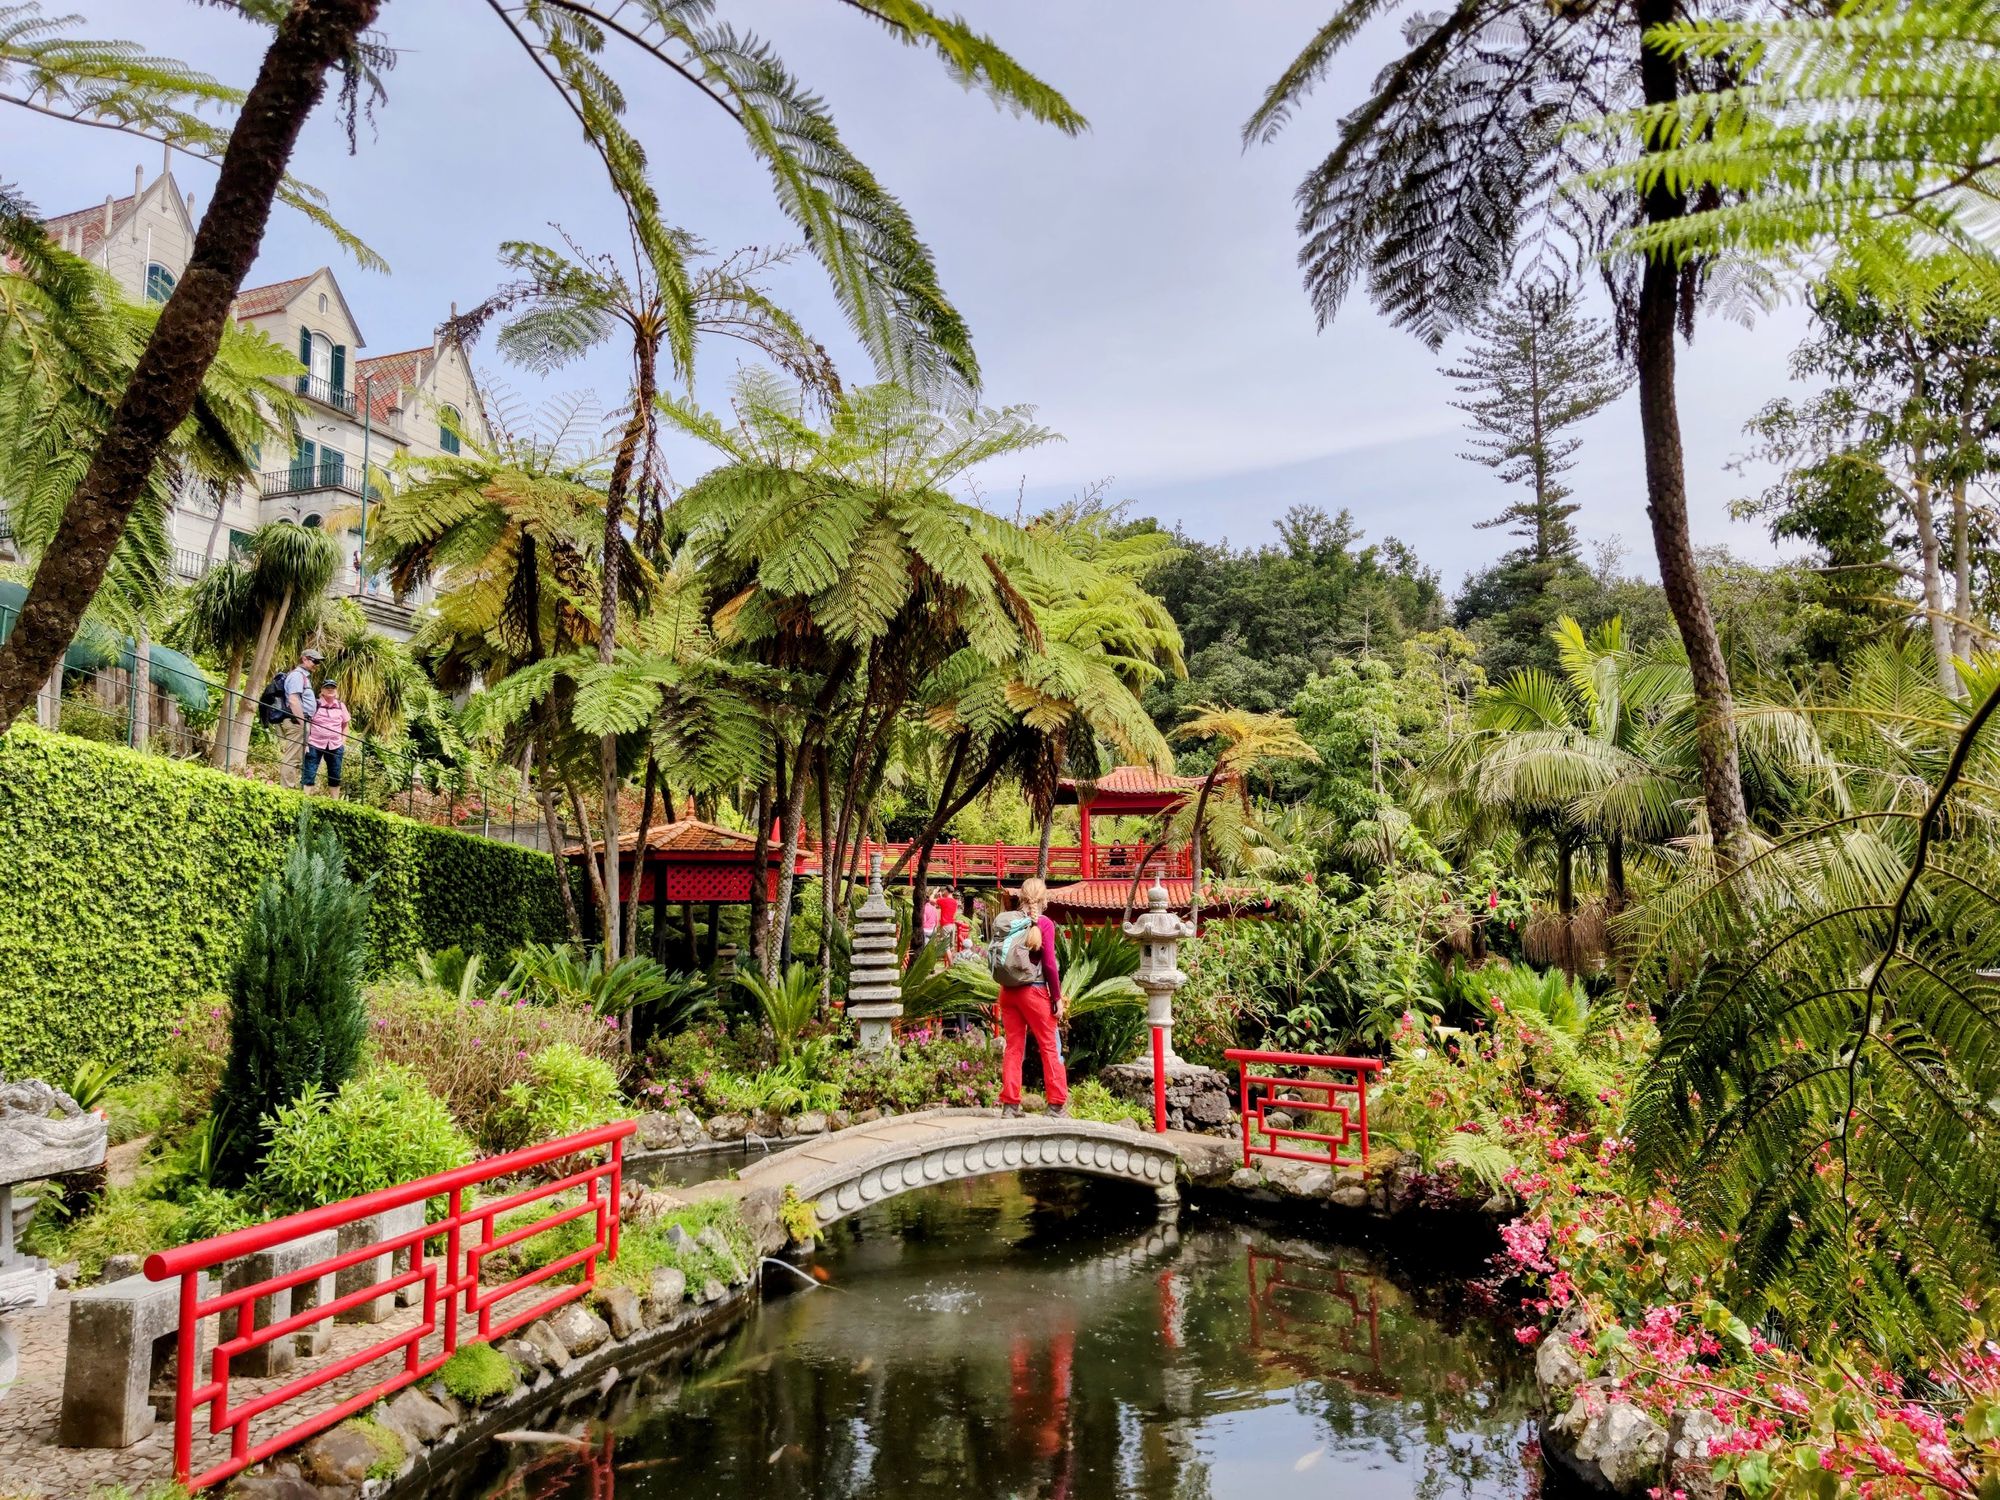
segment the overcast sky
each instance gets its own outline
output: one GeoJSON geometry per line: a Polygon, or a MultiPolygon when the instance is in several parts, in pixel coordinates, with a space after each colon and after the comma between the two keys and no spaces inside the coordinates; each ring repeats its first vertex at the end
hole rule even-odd
{"type": "MultiPolygon", "coordinates": [[[[1291,192],[1396,40],[1385,27],[1339,69],[1277,145],[1240,151],[1239,124],[1334,0],[1218,5],[1181,0],[964,0],[968,16],[1069,97],[1093,127],[1076,139],[997,111],[852,11],[824,0],[737,0],[732,12],[772,38],[792,67],[831,102],[848,143],[909,206],[974,334],[990,403],[1030,403],[1065,439],[982,477],[988,503],[1048,503],[1108,477],[1112,494],[1201,538],[1260,544],[1292,503],[1351,508],[1367,535],[1409,540],[1452,586],[1510,543],[1471,524],[1507,503],[1500,481],[1459,457],[1463,430],[1438,358],[1356,301],[1322,334],[1299,285],[1291,192]]],[[[391,263],[388,276],[359,271],[310,222],[278,209],[253,279],[266,282],[332,264],[374,354],[423,343],[452,302],[470,306],[493,288],[500,240],[546,236],[553,221],[586,246],[619,247],[625,234],[601,171],[567,113],[480,0],[388,0],[383,29],[400,54],[373,132],[364,123],[353,157],[329,104],[310,121],[293,169],[331,194],[338,216],[391,263]]],[[[721,248],[786,242],[788,228],[728,118],[654,63],[614,52],[669,217],[721,248]]],[[[1780,389],[1804,317],[1791,307],[1746,330],[1710,318],[1682,357],[1680,393],[1696,541],[1769,556],[1761,529],[1728,520],[1727,507],[1750,483],[1724,466],[1741,450],[1744,419],[1780,389]]],[[[7,112],[4,175],[49,214],[129,191],[135,164],[157,172],[158,150],[130,138],[7,112]]],[[[84,13],[94,34],[134,39],[247,87],[262,51],[258,32],[220,12],[174,0],[56,0],[51,9],[84,13]]],[[[1636,411],[1630,396],[1589,423],[1575,484],[1586,538],[1621,536],[1650,575],[1636,411]]],[[[868,373],[816,268],[807,260],[781,274],[776,289],[835,352],[850,380],[868,373]]],[[[532,404],[548,390],[499,362],[488,341],[474,355],[485,380],[532,404]]],[[[619,363],[603,359],[552,386],[595,388],[609,405],[623,392],[619,363]]],[[[707,346],[699,394],[716,402],[740,356],[722,342],[707,346]]],[[[175,173],[204,208],[213,171],[181,158],[175,173]]],[[[706,462],[686,448],[672,455],[677,478],[692,478],[706,462]]]]}

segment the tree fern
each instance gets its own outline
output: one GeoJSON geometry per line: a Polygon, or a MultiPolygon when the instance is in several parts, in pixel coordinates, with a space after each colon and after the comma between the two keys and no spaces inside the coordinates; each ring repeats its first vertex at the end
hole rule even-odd
{"type": "Polygon", "coordinates": [[[1850,708],[1869,728],[1847,738],[1924,741],[1945,755],[1922,797],[1907,796],[1908,782],[1861,779],[1846,789],[1846,812],[1798,826],[1736,871],[1664,913],[1642,969],[1642,990],[1667,1010],[1661,1046],[1636,1092],[1629,1123],[1642,1167],[1674,1186],[1701,1221],[1736,1237],[1735,1274],[1801,1337],[1831,1323],[1875,1337],[1889,1353],[1920,1353],[1928,1339],[1956,1337],[1972,1316],[1989,1316],[2000,1252],[2000,988],[1990,974],[2000,963],[2000,862],[1994,841],[2000,760],[1990,722],[2000,703],[2000,659],[1985,656],[1968,665],[1969,705],[1949,707],[1950,727],[1859,702],[1850,708]]]}

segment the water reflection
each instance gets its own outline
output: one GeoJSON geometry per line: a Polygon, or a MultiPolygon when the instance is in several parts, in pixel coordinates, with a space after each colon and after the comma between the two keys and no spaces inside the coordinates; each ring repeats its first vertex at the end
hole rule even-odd
{"type": "Polygon", "coordinates": [[[1204,1500],[1285,1495],[1527,1497],[1532,1482],[1522,1463],[1529,1389],[1519,1357],[1483,1325],[1447,1326],[1358,1252],[1282,1241],[1229,1224],[1188,1219],[1179,1233],[1153,1224],[1151,1198],[1063,1180],[990,1179],[901,1198],[839,1230],[821,1258],[831,1288],[780,1298],[706,1355],[628,1383],[562,1450],[509,1449],[465,1485],[466,1500],[667,1500],[671,1496],[875,1497],[1012,1496],[1204,1500]]]}

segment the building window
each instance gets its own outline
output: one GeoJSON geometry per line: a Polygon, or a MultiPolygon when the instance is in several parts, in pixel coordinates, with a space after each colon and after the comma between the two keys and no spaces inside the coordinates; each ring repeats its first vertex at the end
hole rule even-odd
{"type": "Polygon", "coordinates": [[[462,417],[457,408],[447,405],[440,408],[440,426],[439,445],[445,453],[456,454],[461,451],[460,439],[463,428],[462,417]]]}
{"type": "Polygon", "coordinates": [[[158,263],[149,263],[146,269],[145,295],[148,302],[163,303],[171,296],[178,278],[166,267],[158,263]]]}
{"type": "Polygon", "coordinates": [[[320,529],[322,524],[322,517],[317,513],[307,514],[303,519],[302,525],[309,529],[320,529]]]}
{"type": "Polygon", "coordinates": [[[331,388],[333,343],[325,334],[314,333],[311,340],[309,369],[313,380],[325,383],[322,388],[331,388]]]}
{"type": "Polygon", "coordinates": [[[323,292],[318,296],[318,305],[319,311],[324,312],[328,310],[329,303],[327,294],[323,292]]]}

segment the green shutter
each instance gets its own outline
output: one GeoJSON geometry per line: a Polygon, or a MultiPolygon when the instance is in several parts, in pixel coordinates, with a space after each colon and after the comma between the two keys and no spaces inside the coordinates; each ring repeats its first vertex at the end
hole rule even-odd
{"type": "Polygon", "coordinates": [[[342,404],[342,398],[345,391],[345,370],[346,346],[335,344],[332,350],[330,379],[332,400],[334,404],[342,404]]]}
{"type": "Polygon", "coordinates": [[[302,325],[299,332],[299,359],[306,371],[298,378],[298,389],[300,393],[310,393],[312,333],[310,329],[302,325]]]}

